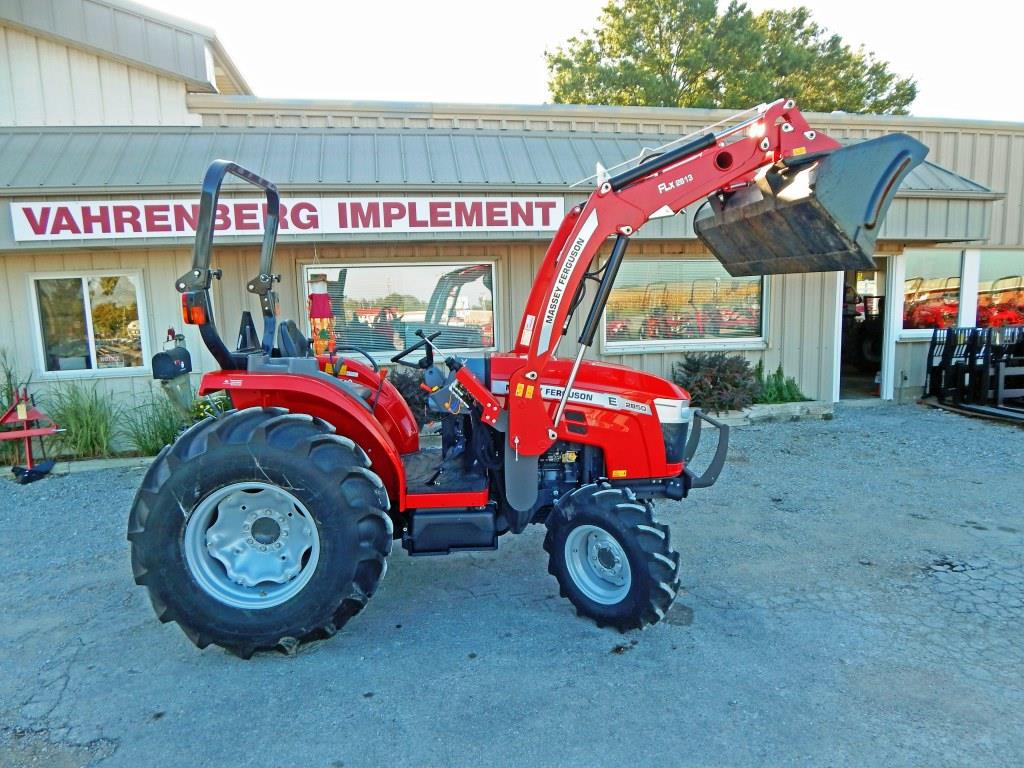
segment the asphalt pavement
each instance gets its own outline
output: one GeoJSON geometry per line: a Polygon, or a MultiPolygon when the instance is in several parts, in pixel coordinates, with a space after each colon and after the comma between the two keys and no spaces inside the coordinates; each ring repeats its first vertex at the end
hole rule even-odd
{"type": "Polygon", "coordinates": [[[618,634],[577,617],[546,570],[541,526],[501,539],[499,551],[412,560],[397,545],[382,587],[363,612],[332,639],[304,648],[293,658],[270,652],[244,662],[213,646],[201,652],[174,626],[156,622],[144,590],[132,584],[124,525],[141,469],[114,469],[47,479],[28,486],[0,483],[0,766],[239,766],[325,768],[368,766],[1015,766],[1024,759],[1024,431],[909,405],[839,409],[834,419],[758,425],[735,430],[731,458],[718,485],[681,502],[658,505],[682,557],[683,590],[665,622],[641,632],[618,634]]]}

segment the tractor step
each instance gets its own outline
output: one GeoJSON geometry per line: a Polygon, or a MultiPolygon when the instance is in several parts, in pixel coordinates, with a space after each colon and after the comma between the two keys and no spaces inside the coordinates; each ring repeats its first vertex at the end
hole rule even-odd
{"type": "Polygon", "coordinates": [[[429,555],[443,555],[458,551],[497,550],[496,516],[493,504],[483,508],[471,509],[418,509],[411,513],[409,526],[403,536],[403,546],[412,556],[429,555]]]}
{"type": "Polygon", "coordinates": [[[411,494],[430,494],[475,492],[487,490],[487,473],[477,463],[467,468],[465,457],[461,455],[444,462],[440,448],[431,447],[401,456],[406,477],[407,492],[411,494]]]}

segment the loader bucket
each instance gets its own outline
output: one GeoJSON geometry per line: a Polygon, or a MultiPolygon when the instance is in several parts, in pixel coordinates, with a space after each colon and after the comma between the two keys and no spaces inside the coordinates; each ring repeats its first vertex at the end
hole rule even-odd
{"type": "Polygon", "coordinates": [[[894,134],[837,149],[823,155],[788,158],[760,175],[756,184],[721,198],[714,195],[693,221],[696,233],[733,276],[832,271],[874,268],[872,257],[879,230],[896,191],[907,174],[924,160],[928,148],[905,134],[894,134]]]}

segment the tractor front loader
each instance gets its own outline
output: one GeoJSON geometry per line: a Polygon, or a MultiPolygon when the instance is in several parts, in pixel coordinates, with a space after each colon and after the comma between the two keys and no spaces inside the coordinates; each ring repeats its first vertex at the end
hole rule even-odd
{"type": "Polygon", "coordinates": [[[306,641],[330,636],[364,607],[381,582],[394,538],[413,556],[496,548],[500,536],[544,523],[550,572],[581,615],[623,631],[663,619],[679,589],[679,555],[671,549],[669,528],[653,518],[656,499],[678,499],[715,483],[725,463],[729,428],[691,406],[688,393],[668,380],[618,365],[586,360],[630,239],[645,223],[707,198],[694,223],[698,235],[733,275],[870,268],[876,235],[898,185],[927,151],[909,136],[894,135],[845,147],[811,128],[791,101],[778,100],[677,141],[613,174],[601,172],[587,201],[569,211],[553,238],[532,287],[510,352],[465,357],[436,348],[437,333],[418,331],[414,342],[391,360],[419,371],[443,427],[441,448],[422,447],[413,413],[369,352],[341,347],[318,357],[293,320],[279,321],[272,260],[280,205],[275,185],[227,161],[214,162],[203,183],[192,269],[177,281],[184,319],[197,328],[220,369],[203,375],[199,393],[225,392],[234,408],[192,426],[154,460],[135,498],[128,527],[135,581],[146,586],[159,619],[177,622],[198,647],[214,643],[246,658],[259,649],[293,650],[306,641]],[[212,313],[210,253],[217,197],[226,174],[236,175],[265,191],[267,206],[259,271],[246,285],[259,301],[264,326],[260,337],[247,311],[235,350],[222,341],[212,313]],[[555,356],[589,279],[597,284],[573,360],[555,356]],[[689,466],[702,438],[702,425],[718,429],[717,445],[707,469],[698,474],[689,466]],[[610,238],[613,247],[600,270],[591,268],[599,249],[610,238]]]}

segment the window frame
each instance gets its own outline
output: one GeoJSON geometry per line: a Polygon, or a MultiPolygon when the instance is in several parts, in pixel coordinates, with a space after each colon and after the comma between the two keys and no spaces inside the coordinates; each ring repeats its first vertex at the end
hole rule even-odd
{"type": "MultiPolygon", "coordinates": [[[[957,289],[958,301],[958,309],[957,326],[960,326],[963,319],[963,296],[965,284],[970,285],[970,275],[965,275],[965,262],[964,249],[935,247],[931,248],[923,247],[921,248],[905,248],[901,253],[902,285],[900,301],[897,341],[931,341],[933,334],[934,328],[917,328],[909,329],[904,327],[906,307],[906,257],[911,254],[944,252],[957,254],[959,258],[958,276],[959,284],[957,289]]],[[[974,273],[974,285],[977,285],[977,269],[974,273]]],[[[974,325],[973,320],[970,325],[974,325]]]]}
{"type": "Polygon", "coordinates": [[[152,351],[150,341],[148,312],[143,271],[139,269],[106,269],[73,270],[33,272],[26,275],[32,315],[33,356],[35,363],[35,373],[43,380],[77,379],[94,377],[113,378],[146,375],[150,373],[152,351]],[[94,277],[127,277],[135,281],[142,362],[141,366],[114,368],[99,368],[96,356],[96,341],[93,326],[91,303],[89,299],[87,281],[94,277]],[[38,280],[78,278],[82,287],[82,297],[86,308],[85,322],[92,368],[66,371],[53,371],[47,370],[39,300],[36,284],[38,280]]]}
{"type": "MultiPolygon", "coordinates": [[[[602,314],[601,323],[601,354],[627,354],[684,351],[759,351],[767,349],[767,330],[769,326],[770,286],[772,281],[765,275],[761,275],[761,312],[759,333],[755,336],[732,338],[713,338],[646,341],[644,340],[610,341],[607,338],[607,306],[602,314]]],[[[683,256],[676,258],[667,258],[663,255],[652,255],[629,260],[634,264],[646,262],[677,262],[716,261],[712,255],[707,258],[683,256]]]]}
{"type": "MultiPolygon", "coordinates": [[[[312,335],[312,328],[306,305],[307,296],[306,287],[309,273],[317,270],[330,269],[373,268],[446,267],[453,269],[461,266],[478,265],[490,266],[492,279],[492,345],[488,347],[446,348],[445,351],[471,354],[480,353],[494,353],[500,350],[500,332],[505,321],[500,310],[499,292],[501,287],[501,278],[497,260],[493,258],[487,259],[429,260],[412,261],[405,259],[398,261],[366,261],[345,259],[315,262],[302,260],[298,262],[297,286],[298,290],[298,304],[302,311],[304,332],[308,335],[312,335]]],[[[385,350],[367,350],[376,362],[387,361],[400,350],[389,352],[385,350]]]]}

